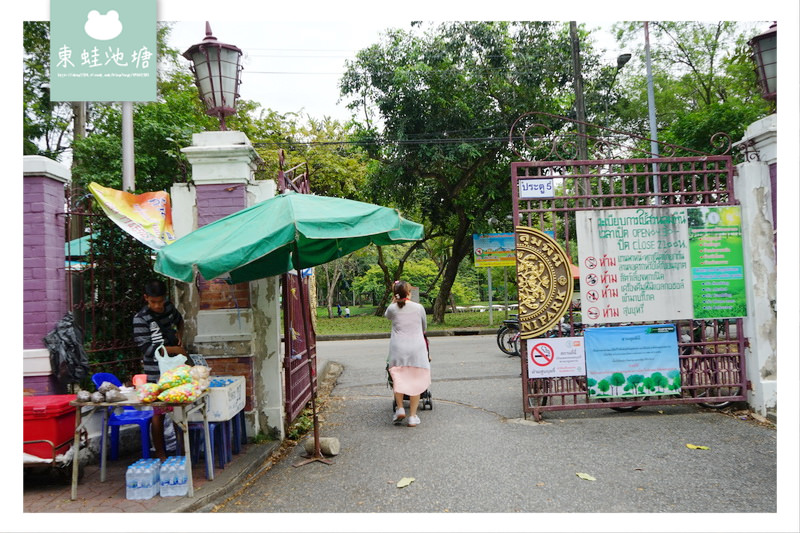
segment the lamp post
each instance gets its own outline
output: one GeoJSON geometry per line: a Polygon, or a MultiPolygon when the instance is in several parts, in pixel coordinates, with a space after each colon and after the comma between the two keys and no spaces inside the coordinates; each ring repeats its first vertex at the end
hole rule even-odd
{"type": "Polygon", "coordinates": [[[605,123],[606,129],[608,126],[608,101],[610,94],[611,89],[612,89],[619,71],[629,62],[631,58],[631,54],[626,53],[624,54],[620,54],[617,58],[617,65],[615,69],[614,74],[606,92],[606,96],[604,100],[605,104],[604,114],[605,116],[605,123]]]}
{"type": "Polygon", "coordinates": [[[752,50],[753,54],[753,60],[757,66],[755,70],[763,98],[772,101],[777,101],[777,23],[773,23],[767,31],[751,39],[748,43],[752,50]]]}
{"type": "Polygon", "coordinates": [[[236,46],[219,42],[211,33],[210,23],[206,22],[206,35],[203,41],[190,47],[183,56],[192,62],[191,67],[200,96],[207,109],[207,115],[219,117],[221,131],[226,130],[225,117],[235,113],[236,100],[239,96],[238,89],[241,82],[240,76],[242,69],[240,62],[242,51],[236,46]]]}

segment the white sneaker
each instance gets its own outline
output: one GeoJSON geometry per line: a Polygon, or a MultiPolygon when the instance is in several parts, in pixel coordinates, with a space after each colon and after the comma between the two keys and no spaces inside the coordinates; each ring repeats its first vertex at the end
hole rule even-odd
{"type": "Polygon", "coordinates": [[[404,408],[397,408],[393,416],[393,418],[392,422],[395,424],[399,424],[401,420],[403,420],[406,416],[404,408]]]}
{"type": "Polygon", "coordinates": [[[413,427],[417,426],[420,422],[420,420],[418,416],[414,415],[410,416],[407,423],[408,427],[413,427]]]}

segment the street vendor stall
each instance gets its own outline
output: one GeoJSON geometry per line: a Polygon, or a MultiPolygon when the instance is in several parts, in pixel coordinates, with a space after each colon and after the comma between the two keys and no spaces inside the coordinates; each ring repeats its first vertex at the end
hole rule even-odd
{"type": "MultiPolygon", "coordinates": [[[[139,410],[147,408],[171,408],[173,422],[183,433],[184,451],[186,458],[186,470],[191,473],[191,445],[189,419],[195,413],[199,413],[203,426],[203,435],[206,450],[211,450],[208,418],[210,396],[207,390],[209,384],[207,367],[191,368],[186,365],[181,365],[161,373],[158,383],[142,383],[136,386],[136,390],[123,395],[120,388],[108,382],[102,383],[97,392],[79,391],[75,400],[69,403],[75,408],[75,428],[73,444],[77,459],[80,437],[86,419],[100,409],[102,414],[102,440],[100,482],[105,482],[108,439],[106,437],[111,409],[133,408],[139,410]],[[83,408],[88,408],[88,416],[83,416],[83,408]]],[[[77,499],[77,484],[79,473],[79,460],[73,461],[71,500],[77,499]]],[[[205,453],[208,480],[213,480],[213,457],[211,453],[205,453]]],[[[192,475],[187,478],[188,495],[193,496],[192,475]]]]}
{"type": "MultiPolygon", "coordinates": [[[[191,402],[187,403],[156,402],[146,403],[139,401],[107,402],[89,402],[73,401],[69,404],[75,407],[75,429],[73,446],[76,451],[79,445],[80,435],[87,419],[100,409],[103,417],[103,431],[107,430],[108,412],[108,407],[120,407],[127,406],[139,409],[153,407],[172,407],[173,421],[182,432],[187,466],[187,470],[191,472],[191,455],[188,420],[190,415],[197,413],[202,417],[206,449],[210,449],[209,445],[210,439],[208,421],[208,403],[209,395],[206,391],[191,402]],[[89,412],[83,413],[83,408],[89,408],[89,412]]],[[[71,495],[72,500],[77,499],[77,488],[79,471],[78,466],[79,460],[73,460],[71,495]]],[[[214,480],[213,465],[213,456],[206,452],[205,456],[208,480],[214,480]]],[[[100,481],[105,483],[106,471],[106,455],[105,450],[101,453],[101,460],[100,481]]],[[[193,496],[192,476],[189,476],[187,481],[188,487],[188,496],[193,496]]],[[[109,446],[106,438],[103,446],[109,446]]]]}

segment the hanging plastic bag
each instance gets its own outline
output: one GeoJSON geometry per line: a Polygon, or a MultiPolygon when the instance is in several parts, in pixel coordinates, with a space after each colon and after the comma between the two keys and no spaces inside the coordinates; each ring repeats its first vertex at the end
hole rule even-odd
{"type": "Polygon", "coordinates": [[[155,358],[158,363],[160,373],[163,374],[173,369],[186,363],[187,359],[184,355],[180,354],[170,356],[163,345],[160,345],[155,352],[155,358]]]}

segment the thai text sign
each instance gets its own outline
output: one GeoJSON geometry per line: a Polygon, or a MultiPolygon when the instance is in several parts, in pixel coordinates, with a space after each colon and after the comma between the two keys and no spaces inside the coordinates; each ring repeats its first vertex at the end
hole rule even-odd
{"type": "Polygon", "coordinates": [[[581,281],[582,321],[588,324],[673,320],[692,318],[720,318],[744,316],[746,312],[743,285],[741,291],[734,290],[744,283],[739,207],[724,207],[654,208],[584,211],[576,213],[581,281]]]}
{"type": "Polygon", "coordinates": [[[548,377],[571,376],[584,376],[586,372],[584,348],[584,339],[580,337],[557,337],[553,338],[540,338],[528,340],[527,344],[528,352],[528,375],[529,379],[548,377]]]}
{"type": "Polygon", "coordinates": [[[156,101],[156,0],[51,0],[50,71],[51,99],[55,101],[156,101]]]}
{"type": "Polygon", "coordinates": [[[515,249],[515,240],[514,233],[500,233],[498,234],[473,234],[473,247],[474,251],[475,267],[489,267],[512,266],[516,266],[515,249]]]}
{"type": "Polygon", "coordinates": [[[679,394],[681,385],[676,327],[670,323],[661,325],[629,326],[586,329],[584,333],[587,385],[590,397],[626,397],[679,394]]]}
{"type": "Polygon", "coordinates": [[[535,179],[520,179],[518,182],[518,192],[519,199],[552,198],[554,197],[554,187],[552,178],[537,178],[535,179]]]}

